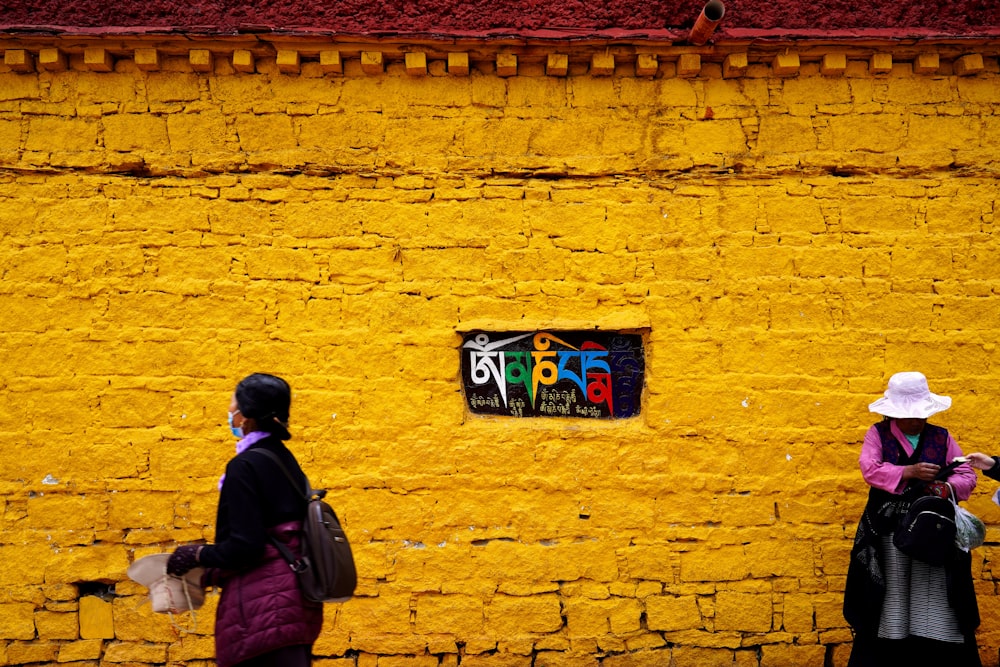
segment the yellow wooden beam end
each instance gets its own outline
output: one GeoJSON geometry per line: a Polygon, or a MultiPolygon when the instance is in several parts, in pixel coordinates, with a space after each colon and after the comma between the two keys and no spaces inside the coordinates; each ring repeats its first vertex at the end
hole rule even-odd
{"type": "Polygon", "coordinates": [[[9,49],[4,52],[4,63],[12,70],[16,72],[30,72],[34,70],[34,65],[32,56],[28,51],[21,49],[9,49]]]}
{"type": "Polygon", "coordinates": [[[870,73],[875,74],[885,74],[891,72],[892,68],[892,55],[888,53],[876,53],[871,56],[869,67],[870,73]]]}
{"type": "Polygon", "coordinates": [[[426,53],[422,52],[407,52],[404,57],[406,73],[411,76],[423,76],[427,74],[427,60],[426,53]]]}
{"type": "Polygon", "coordinates": [[[726,56],[723,62],[723,78],[732,78],[742,76],[745,72],[748,66],[748,54],[742,53],[732,53],[726,56]]]}
{"type": "Polygon", "coordinates": [[[505,77],[515,76],[517,73],[517,56],[509,53],[498,53],[496,61],[496,72],[498,76],[505,77]]]}
{"type": "Polygon", "coordinates": [[[384,72],[384,62],[382,52],[363,51],[361,54],[361,70],[367,74],[380,74],[384,72]]]}
{"type": "Polygon", "coordinates": [[[193,49],[189,51],[189,62],[193,70],[197,72],[211,72],[213,64],[213,59],[211,51],[204,49],[193,49]]]}
{"type": "Polygon", "coordinates": [[[789,52],[787,53],[780,53],[776,55],[772,63],[772,70],[775,75],[780,76],[788,76],[795,75],[799,72],[800,66],[800,60],[798,52],[789,52]]]}
{"type": "Polygon", "coordinates": [[[238,49],[234,51],[232,58],[232,64],[235,71],[243,73],[253,73],[255,70],[255,58],[252,52],[246,49],[238,49]]]}
{"type": "Polygon", "coordinates": [[[566,76],[568,72],[568,55],[553,53],[547,55],[546,70],[546,74],[550,76],[566,76]]]}
{"type": "Polygon", "coordinates": [[[137,48],[134,52],[134,61],[138,69],[142,71],[154,71],[160,69],[160,62],[159,51],[154,48],[137,48]]]}
{"type": "Polygon", "coordinates": [[[657,73],[659,64],[657,55],[653,54],[638,54],[636,62],[636,76],[653,76],[657,73]]]}
{"type": "Polygon", "coordinates": [[[955,60],[954,65],[954,70],[957,75],[964,76],[975,74],[984,70],[984,61],[981,54],[968,54],[955,60]]]}
{"type": "Polygon", "coordinates": [[[470,69],[469,54],[464,52],[455,52],[453,53],[448,53],[447,66],[448,73],[457,76],[468,76],[470,69]]]}
{"type": "Polygon", "coordinates": [[[68,63],[66,55],[60,49],[54,48],[40,49],[37,62],[40,69],[48,71],[62,71],[67,69],[68,63]]]}
{"type": "Polygon", "coordinates": [[[291,50],[279,49],[276,54],[276,64],[280,72],[286,74],[296,74],[300,72],[301,68],[300,53],[296,50],[291,50]]]}
{"type": "Polygon", "coordinates": [[[831,53],[823,56],[820,67],[821,73],[826,76],[839,76],[844,74],[847,68],[847,56],[843,53],[831,53]]]}
{"type": "Polygon", "coordinates": [[[343,61],[339,51],[328,50],[320,51],[320,62],[321,68],[324,73],[328,73],[343,74],[343,61]]]}
{"type": "Polygon", "coordinates": [[[701,58],[699,54],[683,53],[678,57],[677,68],[677,76],[685,78],[695,77],[701,73],[701,58]]]}
{"type": "Polygon", "coordinates": [[[917,55],[914,61],[913,68],[914,73],[921,74],[929,74],[937,72],[940,67],[940,54],[936,53],[921,53],[917,55]]]}
{"type": "Polygon", "coordinates": [[[614,56],[610,53],[600,53],[592,55],[590,70],[590,74],[594,76],[609,76],[614,74],[615,68],[615,61],[614,56]]]}
{"type": "Polygon", "coordinates": [[[84,48],[84,64],[88,69],[98,72],[109,72],[113,70],[113,59],[110,53],[105,49],[98,47],[84,48]]]}

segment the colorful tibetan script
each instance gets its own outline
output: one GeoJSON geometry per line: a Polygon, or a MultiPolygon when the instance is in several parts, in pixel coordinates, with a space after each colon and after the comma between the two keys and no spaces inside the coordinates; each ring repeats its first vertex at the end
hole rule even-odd
{"type": "Polygon", "coordinates": [[[472,413],[526,417],[557,416],[613,419],[630,417],[639,413],[645,366],[641,335],[612,332],[569,331],[565,332],[478,332],[466,334],[461,348],[463,381],[468,405],[472,413]]]}

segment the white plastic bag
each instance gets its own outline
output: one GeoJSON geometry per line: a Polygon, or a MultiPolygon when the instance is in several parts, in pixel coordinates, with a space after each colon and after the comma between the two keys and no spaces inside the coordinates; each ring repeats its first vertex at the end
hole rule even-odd
{"type": "Polygon", "coordinates": [[[955,515],[956,533],[955,540],[956,546],[964,551],[968,552],[972,549],[980,546],[984,543],[986,530],[985,526],[981,520],[973,514],[956,503],[955,508],[955,515]]]}

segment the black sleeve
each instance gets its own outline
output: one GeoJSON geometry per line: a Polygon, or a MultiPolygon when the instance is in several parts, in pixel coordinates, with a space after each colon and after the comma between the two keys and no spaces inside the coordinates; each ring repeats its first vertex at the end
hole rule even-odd
{"type": "Polygon", "coordinates": [[[256,477],[255,469],[245,457],[236,457],[227,465],[225,478],[220,494],[218,523],[225,523],[227,528],[225,536],[214,545],[207,545],[202,549],[199,559],[202,566],[234,570],[240,570],[255,563],[262,556],[267,540],[266,524],[262,512],[263,503],[258,490],[263,487],[256,477]]]}
{"type": "Polygon", "coordinates": [[[991,469],[984,471],[985,475],[995,480],[1000,481],[1000,456],[994,456],[994,465],[991,469]]]}

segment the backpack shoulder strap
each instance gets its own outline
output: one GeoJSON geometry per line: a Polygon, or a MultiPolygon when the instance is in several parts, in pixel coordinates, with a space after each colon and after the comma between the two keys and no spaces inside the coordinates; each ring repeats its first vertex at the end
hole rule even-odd
{"type": "Polygon", "coordinates": [[[277,455],[267,449],[259,448],[253,448],[246,451],[259,453],[265,455],[277,464],[294,489],[308,502],[311,497],[311,486],[306,478],[306,486],[307,492],[305,493],[299,488],[290,472],[277,455]]]}
{"type": "MultiPolygon", "coordinates": [[[[269,540],[278,550],[291,569],[297,573],[309,566],[300,558],[296,558],[288,547],[272,535],[269,535],[269,540]]],[[[303,494],[302,490],[298,488],[293,477],[277,455],[270,451],[262,448],[253,448],[246,451],[257,452],[265,455],[277,464],[293,487],[305,500],[308,504],[311,494],[303,494]]],[[[308,491],[311,486],[306,478],[306,487],[308,491]]]]}

